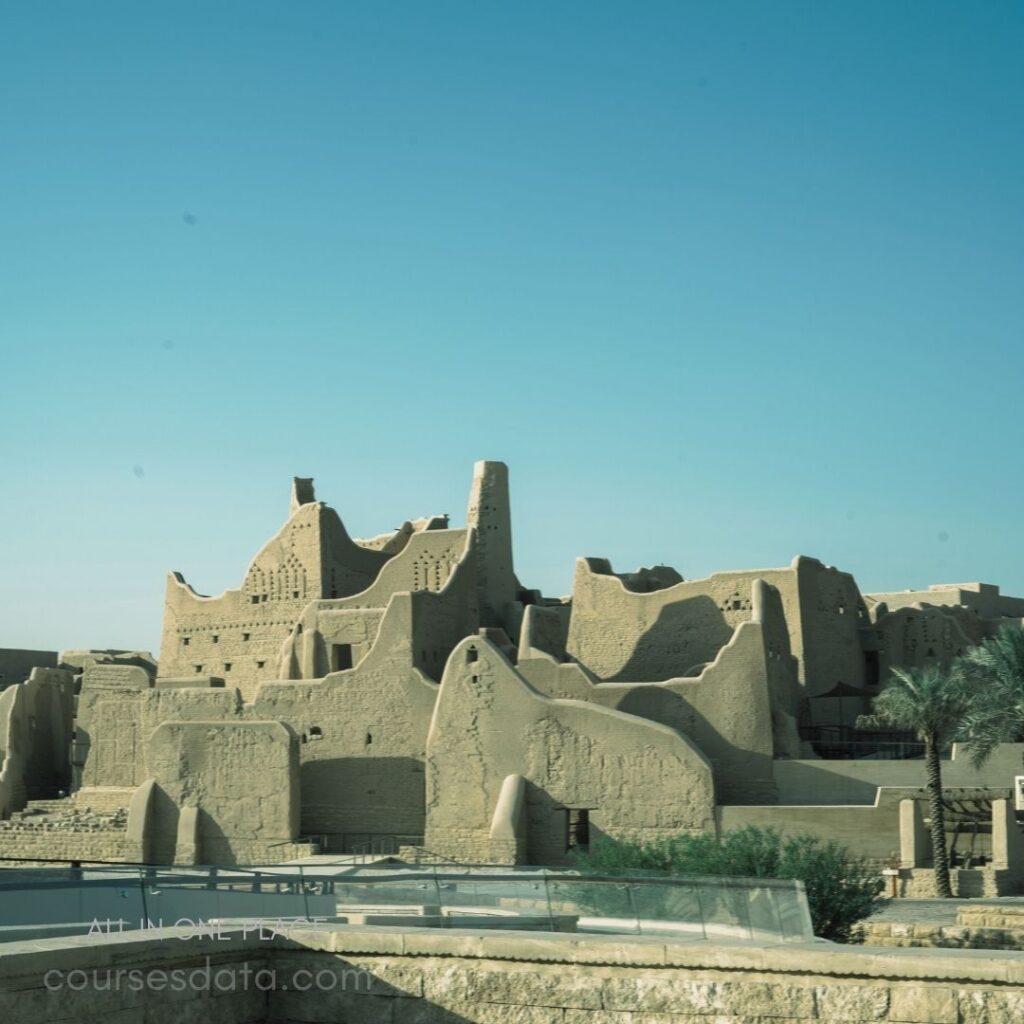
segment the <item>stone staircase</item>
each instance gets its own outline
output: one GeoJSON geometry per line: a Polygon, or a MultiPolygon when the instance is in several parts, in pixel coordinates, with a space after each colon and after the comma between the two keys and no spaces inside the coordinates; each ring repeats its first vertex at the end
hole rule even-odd
{"type": "Polygon", "coordinates": [[[30,800],[23,809],[12,813],[9,819],[0,822],[0,832],[31,832],[48,831],[81,832],[114,831],[123,832],[127,827],[128,808],[124,807],[108,811],[95,811],[77,804],[73,797],[30,800]]]}
{"type": "Polygon", "coordinates": [[[44,814],[60,814],[76,808],[74,797],[62,797],[58,798],[39,799],[29,800],[23,810],[15,813],[25,815],[44,814]]]}

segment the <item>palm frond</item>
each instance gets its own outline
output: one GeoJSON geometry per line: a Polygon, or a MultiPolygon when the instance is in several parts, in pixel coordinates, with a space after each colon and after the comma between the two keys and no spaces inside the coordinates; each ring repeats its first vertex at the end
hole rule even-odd
{"type": "Polygon", "coordinates": [[[982,644],[969,650],[957,662],[959,670],[971,683],[976,695],[964,719],[964,731],[967,738],[967,752],[976,766],[984,762],[999,744],[1019,740],[1024,728],[1024,629],[1005,623],[995,635],[984,640],[982,644]]]}
{"type": "Polygon", "coordinates": [[[874,699],[871,713],[860,717],[856,723],[859,728],[891,728],[913,731],[921,740],[940,742],[955,738],[961,729],[964,717],[972,703],[972,687],[963,673],[934,666],[892,669],[886,686],[874,699]]]}

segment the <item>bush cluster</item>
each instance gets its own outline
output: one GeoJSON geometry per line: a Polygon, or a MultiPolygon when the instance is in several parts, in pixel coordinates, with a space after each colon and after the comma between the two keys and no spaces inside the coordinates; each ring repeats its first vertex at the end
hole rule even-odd
{"type": "Polygon", "coordinates": [[[723,876],[786,879],[798,879],[804,883],[814,932],[817,936],[839,942],[857,942],[863,937],[863,929],[857,925],[884,906],[884,878],[870,862],[854,855],[840,843],[811,835],[782,836],[776,829],[751,826],[719,837],[707,834],[685,835],[643,844],[604,839],[597,842],[588,853],[576,856],[576,866],[586,874],[626,875],[633,871],[654,871],[672,876],[723,876]]]}

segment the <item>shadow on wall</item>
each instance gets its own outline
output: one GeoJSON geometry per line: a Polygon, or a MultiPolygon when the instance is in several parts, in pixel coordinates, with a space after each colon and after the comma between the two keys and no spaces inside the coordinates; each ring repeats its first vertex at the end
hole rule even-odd
{"type": "Polygon", "coordinates": [[[171,797],[159,786],[154,786],[152,793],[152,801],[149,813],[149,834],[143,859],[149,863],[160,864],[177,864],[178,842],[179,808],[171,797]]]}
{"type": "MultiPolygon", "coordinates": [[[[292,836],[263,836],[257,828],[244,835],[226,833],[219,821],[200,807],[196,817],[196,862],[202,864],[245,864],[254,862],[253,850],[269,850],[269,857],[274,858],[273,848],[277,845],[296,841],[292,836]]],[[[256,862],[267,859],[267,853],[255,858],[256,862]]]]}
{"type": "Polygon", "coordinates": [[[342,842],[345,835],[367,835],[423,836],[425,826],[425,766],[422,760],[410,757],[367,757],[329,758],[305,761],[300,765],[301,817],[301,833],[307,835],[321,834],[342,842]]]}
{"type": "Polygon", "coordinates": [[[734,629],[713,599],[702,595],[664,605],[653,624],[638,637],[628,659],[619,671],[605,680],[619,682],[657,682],[680,677],[685,673],[698,675],[705,664],[714,661],[719,652],[733,637],[734,629]]]}
{"type": "Polygon", "coordinates": [[[587,848],[606,839],[607,835],[595,822],[590,820],[589,812],[600,812],[598,805],[570,808],[555,799],[543,788],[527,779],[526,785],[527,841],[527,864],[553,865],[572,865],[574,851],[586,852],[587,848]],[[581,819],[580,811],[586,813],[581,819]]]}
{"type": "Polygon", "coordinates": [[[565,863],[568,859],[569,833],[568,810],[544,789],[528,779],[526,785],[527,835],[527,864],[556,865],[565,863]]]}
{"type": "MultiPolygon", "coordinates": [[[[289,1021],[392,1021],[413,1020],[439,1024],[469,1024],[482,1020],[524,1019],[519,1012],[523,1007],[488,1001],[482,1004],[479,999],[480,978],[475,986],[457,982],[454,988],[462,990],[467,1001],[458,1003],[465,1008],[465,1015],[409,989],[408,985],[398,987],[376,973],[372,961],[352,961],[332,956],[317,964],[324,976],[333,975],[335,980],[320,990],[298,991],[284,987],[272,989],[268,995],[267,1016],[258,1019],[289,1021]],[[496,1012],[483,1018],[479,1014],[488,1010],[496,1012]]],[[[289,972],[282,969],[277,972],[282,977],[289,972]]],[[[552,1013],[560,1015],[562,1011],[556,1008],[552,1013]]]]}
{"type": "Polygon", "coordinates": [[[773,758],[770,754],[742,748],[729,741],[715,725],[686,699],[672,690],[657,685],[647,686],[639,685],[628,691],[616,706],[617,710],[666,725],[676,729],[692,740],[710,762],[714,771],[717,798],[720,803],[774,803],[776,799],[773,781],[773,758]],[[740,785],[739,779],[749,779],[750,786],[740,785]]]}

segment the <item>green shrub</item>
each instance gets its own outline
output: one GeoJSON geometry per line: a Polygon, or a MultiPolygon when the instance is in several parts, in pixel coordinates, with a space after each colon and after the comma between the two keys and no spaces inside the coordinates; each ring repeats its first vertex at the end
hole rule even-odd
{"type": "Polygon", "coordinates": [[[624,875],[639,871],[654,871],[674,876],[721,876],[788,879],[799,879],[805,886],[814,932],[817,936],[839,942],[859,942],[864,930],[856,926],[884,906],[884,878],[872,865],[833,840],[825,841],[814,835],[782,836],[776,829],[750,826],[719,838],[710,834],[684,835],[650,843],[638,844],[607,839],[599,840],[588,853],[575,857],[576,867],[588,874],[624,875]]]}

